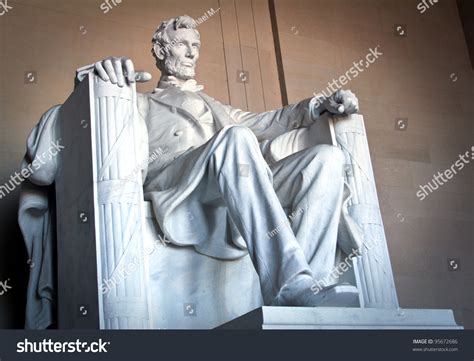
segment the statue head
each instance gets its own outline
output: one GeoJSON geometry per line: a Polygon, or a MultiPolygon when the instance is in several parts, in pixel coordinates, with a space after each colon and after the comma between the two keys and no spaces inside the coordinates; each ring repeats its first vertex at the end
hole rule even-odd
{"type": "Polygon", "coordinates": [[[162,22],[155,32],[152,41],[152,53],[156,60],[156,65],[163,75],[172,75],[182,80],[186,80],[194,78],[196,64],[199,57],[200,45],[200,33],[196,30],[197,24],[191,17],[185,15],[162,22]]]}

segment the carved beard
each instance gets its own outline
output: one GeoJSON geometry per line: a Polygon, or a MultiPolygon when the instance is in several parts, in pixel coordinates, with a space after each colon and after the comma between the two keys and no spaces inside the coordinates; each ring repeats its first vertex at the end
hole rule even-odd
{"type": "Polygon", "coordinates": [[[195,68],[184,67],[180,66],[176,66],[174,61],[172,61],[171,56],[170,58],[169,56],[165,58],[164,66],[165,70],[165,73],[174,76],[179,79],[186,80],[193,79],[195,76],[195,68]]]}

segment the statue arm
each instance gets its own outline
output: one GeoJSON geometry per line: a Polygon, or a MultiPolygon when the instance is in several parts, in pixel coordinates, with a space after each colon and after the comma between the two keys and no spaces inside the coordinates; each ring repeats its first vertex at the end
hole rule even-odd
{"type": "Polygon", "coordinates": [[[310,127],[318,117],[327,112],[334,114],[347,115],[357,113],[359,109],[359,105],[357,97],[349,90],[339,90],[328,97],[315,96],[292,105],[287,106],[281,109],[260,113],[256,113],[246,112],[229,106],[225,106],[227,111],[230,116],[237,124],[241,124],[247,126],[254,131],[259,140],[270,139],[274,139],[279,136],[295,129],[310,127]]]}
{"type": "Polygon", "coordinates": [[[294,129],[310,126],[320,113],[315,113],[315,98],[310,98],[277,110],[268,111],[261,113],[255,113],[241,110],[225,104],[224,107],[231,118],[238,124],[249,127],[257,136],[258,140],[273,139],[285,133],[294,129]]]}

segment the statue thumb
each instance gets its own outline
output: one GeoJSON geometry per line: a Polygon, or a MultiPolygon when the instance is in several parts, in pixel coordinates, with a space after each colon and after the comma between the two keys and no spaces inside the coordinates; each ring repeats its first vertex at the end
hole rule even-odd
{"type": "Polygon", "coordinates": [[[135,80],[138,82],[146,82],[152,79],[152,75],[150,73],[143,71],[138,71],[136,72],[135,73],[135,80]]]}

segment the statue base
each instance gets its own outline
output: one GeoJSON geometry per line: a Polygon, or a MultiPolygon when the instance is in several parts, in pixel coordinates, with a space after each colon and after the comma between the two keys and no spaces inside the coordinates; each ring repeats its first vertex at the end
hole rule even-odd
{"type": "Polygon", "coordinates": [[[364,308],[348,308],[318,307],[314,308],[302,307],[273,307],[265,306],[256,309],[244,315],[218,327],[218,329],[261,329],[265,330],[302,329],[426,329],[463,329],[463,327],[456,324],[452,310],[422,309],[386,309],[364,308]]]}

